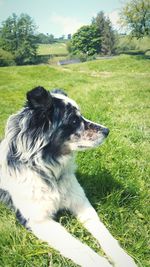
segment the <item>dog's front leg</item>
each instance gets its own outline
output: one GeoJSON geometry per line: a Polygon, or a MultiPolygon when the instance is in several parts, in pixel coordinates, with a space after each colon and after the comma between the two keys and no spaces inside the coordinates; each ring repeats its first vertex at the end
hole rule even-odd
{"type": "Polygon", "coordinates": [[[100,256],[87,246],[83,244],[66,231],[60,224],[52,220],[50,220],[46,219],[46,220],[38,222],[29,222],[28,226],[29,226],[34,234],[39,238],[44,241],[48,242],[48,244],[60,252],[63,256],[68,258],[75,262],[77,264],[84,267],[112,267],[109,263],[105,258],[100,256]]]}
{"type": "Polygon", "coordinates": [[[108,230],[100,220],[96,212],[89,202],[85,197],[84,201],[79,205],[75,205],[78,206],[78,210],[76,207],[75,213],[78,218],[83,224],[88,231],[97,239],[101,247],[105,253],[109,258],[111,260],[115,267],[136,267],[136,265],[132,258],[121,248],[117,240],[112,236],[108,230]]]}

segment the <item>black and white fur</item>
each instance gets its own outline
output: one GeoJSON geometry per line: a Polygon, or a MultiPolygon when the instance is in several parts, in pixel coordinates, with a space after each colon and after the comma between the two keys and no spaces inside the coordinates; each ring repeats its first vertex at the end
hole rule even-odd
{"type": "Polygon", "coordinates": [[[75,176],[74,151],[90,148],[100,145],[108,134],[109,130],[103,126],[92,122],[84,118],[81,114],[79,108],[75,102],[69,98],[59,90],[52,92],[47,91],[42,87],[37,87],[27,93],[27,101],[25,107],[15,115],[10,116],[8,121],[4,138],[0,145],[0,193],[1,199],[15,209],[18,219],[38,237],[60,252],[63,256],[69,258],[77,264],[84,267],[108,267],[112,266],[121,267],[135,267],[136,265],[130,256],[120,247],[118,243],[106,228],[100,220],[96,212],[87,199],[83,190],[75,176]],[[66,209],[72,212],[88,231],[97,239],[107,258],[101,256],[96,253],[89,247],[82,243],[67,232],[63,226],[54,220],[54,215],[61,209],[66,209]]]}

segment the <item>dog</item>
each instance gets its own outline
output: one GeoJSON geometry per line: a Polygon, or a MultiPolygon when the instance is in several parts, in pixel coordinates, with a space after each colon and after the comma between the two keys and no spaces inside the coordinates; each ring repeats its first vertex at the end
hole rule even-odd
{"type": "Polygon", "coordinates": [[[120,246],[117,240],[113,237],[100,220],[96,212],[88,200],[82,188],[75,177],[74,152],[99,146],[109,134],[109,129],[101,125],[88,120],[81,115],[80,110],[75,101],[71,99],[62,91],[57,89],[50,92],[42,87],[38,86],[27,93],[26,102],[25,106],[16,114],[12,115],[8,120],[5,133],[5,136],[0,145],[0,198],[15,210],[18,219],[26,228],[31,230],[38,238],[46,242],[64,256],[70,259],[79,266],[88,267],[135,267],[136,265],[134,261],[120,246]],[[62,225],[54,220],[56,213],[63,209],[69,210],[97,240],[105,253],[106,257],[100,256],[89,247],[81,242],[70,234],[62,225]]]}

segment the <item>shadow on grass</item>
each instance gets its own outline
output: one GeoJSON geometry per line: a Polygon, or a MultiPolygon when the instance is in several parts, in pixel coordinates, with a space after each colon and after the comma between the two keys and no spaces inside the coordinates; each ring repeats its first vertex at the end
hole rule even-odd
{"type": "Polygon", "coordinates": [[[122,52],[122,54],[126,54],[129,55],[134,56],[137,58],[135,59],[141,60],[150,59],[150,49],[145,50],[147,51],[137,51],[135,50],[131,51],[133,50],[130,51],[122,52]]]}
{"type": "Polygon", "coordinates": [[[105,169],[102,169],[98,174],[94,175],[90,175],[78,172],[77,173],[77,178],[83,187],[88,197],[92,200],[101,200],[109,194],[114,191],[122,190],[122,184],[115,180],[112,176],[110,172],[105,169]]]}
{"type": "Polygon", "coordinates": [[[108,170],[104,169],[102,169],[98,174],[94,175],[89,175],[78,172],[77,173],[76,175],[86,194],[91,203],[95,206],[97,203],[101,202],[101,203],[106,201],[108,195],[113,194],[118,196],[117,198],[119,206],[123,206],[129,204],[129,202],[133,200],[133,198],[137,197],[138,193],[136,187],[129,186],[127,189],[124,184],[120,181],[120,182],[115,179],[108,170]]]}
{"type": "Polygon", "coordinates": [[[141,60],[150,60],[150,55],[148,55],[142,54],[144,55],[140,54],[142,55],[138,55],[137,54],[136,59],[141,60]]]}

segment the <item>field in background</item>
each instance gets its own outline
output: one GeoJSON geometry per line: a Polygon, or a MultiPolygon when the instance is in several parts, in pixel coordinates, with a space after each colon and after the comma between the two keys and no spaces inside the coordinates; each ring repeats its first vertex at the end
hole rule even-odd
{"type": "MultiPolygon", "coordinates": [[[[128,36],[120,36],[118,37],[116,54],[124,54],[122,53],[129,54],[145,54],[145,56],[150,57],[150,39],[149,37],[145,37],[142,39],[137,40],[136,38],[132,38],[132,39],[128,36]]],[[[41,59],[40,62],[43,63],[47,63],[51,65],[57,65],[57,64],[60,60],[64,60],[68,59],[68,55],[67,46],[66,42],[57,42],[59,43],[47,44],[39,44],[38,49],[38,54],[41,59]]]]}
{"type": "MultiPolygon", "coordinates": [[[[132,38],[132,39],[128,36],[120,36],[117,45],[121,48],[126,48],[126,51],[130,50],[137,51],[146,52],[148,49],[150,52],[150,39],[149,37],[145,37],[141,39],[137,40],[136,38],[132,38]]],[[[68,53],[66,46],[66,42],[58,42],[60,43],[46,44],[40,44],[38,48],[38,54],[41,55],[58,55],[56,56],[63,55],[67,55],[68,53]]]]}
{"type": "Polygon", "coordinates": [[[40,44],[38,48],[38,54],[41,55],[60,55],[65,54],[67,55],[66,43],[54,43],[52,44],[40,44]]]}
{"type": "MultiPolygon", "coordinates": [[[[110,135],[104,144],[98,148],[78,154],[77,161],[78,165],[77,176],[93,206],[95,207],[100,217],[107,226],[113,235],[118,239],[121,244],[137,262],[140,267],[150,267],[148,246],[149,238],[149,233],[150,209],[149,200],[150,148],[149,144],[150,134],[149,122],[150,114],[149,104],[150,94],[150,61],[142,56],[129,56],[125,55],[116,57],[111,59],[93,61],[85,63],[60,67],[44,65],[34,66],[10,67],[0,68],[0,136],[3,137],[4,133],[4,126],[9,115],[17,111],[24,104],[26,91],[38,85],[41,85],[48,89],[61,87],[65,89],[67,93],[79,103],[82,113],[88,118],[92,120],[105,125],[110,128],[110,135]]],[[[0,212],[0,266],[5,267],[48,267],[52,266],[57,267],[71,267],[75,266],[72,262],[62,257],[45,243],[40,242],[32,234],[28,232],[17,222],[13,213],[1,205],[0,212]]],[[[72,234],[87,244],[100,253],[101,252],[97,245],[96,241],[86,232],[73,216],[69,216],[65,211],[59,220],[72,234]]]]}
{"type": "Polygon", "coordinates": [[[46,44],[40,44],[38,48],[38,55],[41,59],[40,61],[44,63],[46,63],[52,65],[57,65],[57,63],[61,60],[63,60],[67,58],[68,52],[66,47],[66,43],[64,42],[60,43],[46,44]]]}

